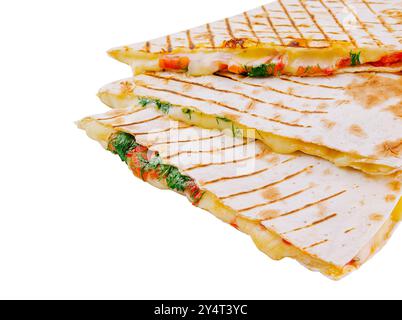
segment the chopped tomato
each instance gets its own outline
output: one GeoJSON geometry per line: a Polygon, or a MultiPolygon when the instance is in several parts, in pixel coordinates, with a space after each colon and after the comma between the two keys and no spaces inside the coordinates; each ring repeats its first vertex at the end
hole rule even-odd
{"type": "Polygon", "coordinates": [[[159,179],[159,174],[156,170],[152,170],[147,173],[147,178],[150,180],[155,180],[159,179]]]}
{"type": "Polygon", "coordinates": [[[248,71],[242,66],[240,65],[231,65],[228,67],[228,71],[229,71],[236,74],[243,74],[248,71]]]}
{"type": "Polygon", "coordinates": [[[348,266],[357,267],[358,265],[358,260],[354,259],[353,259],[347,264],[348,266]]]}
{"type": "Polygon", "coordinates": [[[188,57],[170,56],[165,56],[159,59],[159,65],[161,69],[170,70],[187,70],[190,63],[190,59],[188,57]]]}
{"type": "Polygon", "coordinates": [[[275,66],[274,71],[274,75],[281,75],[282,72],[285,67],[285,65],[281,59],[275,66]]]}
{"type": "Polygon", "coordinates": [[[138,177],[143,178],[143,180],[147,180],[147,176],[144,175],[141,171],[141,160],[143,159],[147,160],[148,158],[147,153],[148,155],[148,150],[146,147],[138,145],[134,149],[127,153],[127,157],[129,160],[130,167],[134,174],[138,177]]]}
{"type": "Polygon", "coordinates": [[[330,68],[327,68],[322,70],[325,75],[330,76],[334,74],[334,69],[330,68]]]}
{"type": "Polygon", "coordinates": [[[239,227],[236,222],[234,222],[230,224],[231,226],[238,230],[239,230],[239,227]]]}
{"type": "Polygon", "coordinates": [[[291,246],[293,244],[285,239],[282,239],[283,242],[287,245],[291,246]]]}
{"type": "Polygon", "coordinates": [[[199,188],[197,184],[193,181],[189,181],[187,185],[187,191],[190,197],[193,201],[194,206],[195,205],[199,202],[203,195],[203,193],[199,188]]]}
{"type": "Polygon", "coordinates": [[[317,74],[321,73],[321,67],[317,65],[317,66],[310,67],[312,68],[309,70],[309,73],[313,74],[317,74]]]}
{"type": "Polygon", "coordinates": [[[337,66],[339,67],[337,68],[345,68],[351,66],[351,58],[344,58],[339,61],[337,66]]]}
{"type": "Polygon", "coordinates": [[[309,67],[300,66],[297,71],[297,75],[299,76],[308,75],[319,75],[323,74],[329,76],[334,74],[334,69],[330,68],[327,68],[323,69],[318,65],[314,66],[307,66],[309,67]]]}
{"type": "Polygon", "coordinates": [[[307,68],[302,66],[300,66],[297,71],[297,73],[296,71],[297,76],[301,76],[305,74],[307,70],[307,68]]]}
{"type": "Polygon", "coordinates": [[[397,63],[402,62],[402,52],[399,52],[397,53],[383,57],[382,59],[377,62],[370,63],[374,66],[379,67],[386,66],[390,66],[397,63]]]}
{"type": "Polygon", "coordinates": [[[223,63],[221,63],[219,67],[220,72],[221,71],[225,71],[228,70],[228,65],[223,63]]]}

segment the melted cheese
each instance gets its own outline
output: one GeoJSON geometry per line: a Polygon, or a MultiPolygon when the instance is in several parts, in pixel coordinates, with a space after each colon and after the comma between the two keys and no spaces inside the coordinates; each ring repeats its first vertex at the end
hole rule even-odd
{"type": "MultiPolygon", "coordinates": [[[[394,53],[384,48],[364,48],[356,49],[346,42],[334,42],[331,47],[319,48],[291,47],[287,47],[271,45],[258,45],[248,48],[239,48],[233,49],[225,48],[221,48],[217,50],[205,49],[197,49],[193,50],[183,49],[177,49],[169,53],[169,55],[178,56],[185,56],[190,58],[190,66],[188,71],[189,75],[201,76],[202,75],[210,75],[218,71],[220,63],[230,65],[232,64],[254,66],[267,62],[267,59],[273,58],[277,56],[284,56],[284,60],[286,65],[282,73],[289,75],[297,75],[299,67],[317,66],[318,64],[323,69],[329,68],[337,71],[337,63],[342,59],[349,58],[352,51],[357,53],[360,52],[360,61],[362,65],[367,63],[376,62],[386,55],[394,53]]],[[[149,71],[163,71],[159,66],[159,58],[167,53],[154,54],[156,53],[135,52],[131,51],[112,50],[108,53],[118,60],[128,64],[132,67],[134,74],[140,74],[149,71]]]]}

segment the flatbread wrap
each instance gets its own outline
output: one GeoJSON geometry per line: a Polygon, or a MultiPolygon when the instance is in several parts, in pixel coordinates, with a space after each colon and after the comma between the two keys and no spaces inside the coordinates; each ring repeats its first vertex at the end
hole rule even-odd
{"type": "Polygon", "coordinates": [[[377,71],[386,72],[397,72],[402,70],[402,29],[401,25],[402,5],[400,1],[383,0],[374,2],[365,0],[334,0],[330,1],[316,0],[279,0],[236,16],[153,40],[111,49],[109,53],[112,57],[131,66],[135,74],[151,71],[166,71],[185,72],[192,76],[209,75],[223,71],[255,77],[262,77],[286,75],[306,76],[324,76],[347,72],[377,71]]]}
{"type": "Polygon", "coordinates": [[[259,141],[229,136],[218,130],[203,129],[186,124],[170,120],[155,109],[134,106],[129,108],[113,110],[104,114],[88,117],[78,122],[78,126],[105,148],[118,155],[136,176],[162,189],[170,189],[187,196],[193,204],[210,212],[223,221],[251,236],[259,249],[274,259],[293,258],[308,268],[319,272],[333,279],[339,279],[357,269],[378,251],[385,243],[400,220],[402,212],[400,176],[369,176],[355,170],[339,168],[324,160],[299,153],[291,155],[276,154],[259,141]]]}
{"type": "Polygon", "coordinates": [[[402,163],[402,113],[401,104],[402,76],[398,75],[369,73],[339,75],[332,77],[309,78],[287,77],[264,79],[249,78],[226,73],[211,76],[193,77],[176,73],[150,73],[108,84],[99,91],[99,98],[110,107],[115,108],[127,107],[139,103],[145,106],[157,107],[156,101],[165,102],[165,107],[162,111],[174,119],[209,129],[230,129],[235,136],[246,136],[251,133],[256,138],[268,145],[274,151],[280,153],[291,153],[299,151],[326,159],[341,167],[352,167],[370,174],[386,175],[400,171],[402,163]]]}

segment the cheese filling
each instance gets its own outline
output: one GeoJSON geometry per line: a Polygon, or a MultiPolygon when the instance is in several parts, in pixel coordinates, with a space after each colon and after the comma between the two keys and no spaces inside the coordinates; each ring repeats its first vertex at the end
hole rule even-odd
{"type": "Polygon", "coordinates": [[[138,54],[130,58],[122,57],[120,53],[110,52],[111,55],[131,65],[135,74],[139,74],[151,71],[169,71],[186,72],[190,75],[195,76],[210,75],[220,71],[226,71],[251,77],[263,77],[287,75],[306,76],[328,76],[352,67],[365,66],[374,68],[400,66],[402,59],[402,52],[388,52],[383,49],[356,49],[346,44],[336,44],[328,48],[315,48],[283,47],[275,46],[263,48],[227,49],[223,48],[219,51],[203,50],[192,52],[179,51],[165,54],[138,54]]]}
{"type": "Polygon", "coordinates": [[[337,280],[357,269],[377,252],[385,243],[397,223],[402,219],[402,198],[395,208],[390,218],[372,240],[357,254],[356,258],[345,266],[338,266],[318,258],[282,239],[279,235],[263,226],[260,222],[247,219],[239,214],[234,210],[226,206],[212,193],[200,189],[194,180],[180,173],[177,168],[164,164],[159,155],[136,143],[135,137],[100,124],[92,119],[87,119],[78,124],[81,128],[85,129],[89,137],[100,142],[102,146],[119,155],[122,160],[126,162],[136,176],[161,189],[170,189],[188,197],[194,205],[210,212],[216,217],[248,235],[252,238],[258,248],[274,260],[280,260],[284,258],[292,258],[313,271],[318,271],[332,279],[337,280]],[[173,173],[173,177],[169,178],[168,172],[173,173]]]}

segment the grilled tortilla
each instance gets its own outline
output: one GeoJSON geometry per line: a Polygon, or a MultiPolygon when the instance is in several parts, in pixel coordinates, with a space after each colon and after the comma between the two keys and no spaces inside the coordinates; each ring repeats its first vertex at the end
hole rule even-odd
{"type": "Polygon", "coordinates": [[[156,107],[155,101],[163,101],[169,104],[163,111],[174,119],[206,128],[219,129],[231,129],[234,136],[251,135],[262,141],[277,153],[291,153],[298,151],[324,158],[340,166],[349,166],[370,174],[391,174],[400,170],[402,163],[402,122],[401,103],[402,77],[398,75],[382,74],[345,74],[334,77],[308,78],[285,77],[268,79],[254,79],[228,74],[199,77],[189,77],[183,74],[171,73],[142,74],[131,79],[115,82],[102,88],[99,93],[101,100],[112,108],[119,108],[134,105],[139,103],[156,107]]]}
{"type": "Polygon", "coordinates": [[[329,1],[317,0],[278,0],[278,1],[234,17],[150,41],[112,49],[108,52],[112,57],[131,66],[135,74],[151,71],[169,71],[186,72],[192,76],[209,75],[219,71],[227,71],[252,77],[261,77],[287,75],[310,76],[331,75],[336,73],[369,71],[396,72],[402,70],[402,30],[401,26],[402,2],[398,1],[336,0],[329,1]]]}
{"type": "MultiPolygon", "coordinates": [[[[208,130],[169,120],[153,108],[133,107],[113,110],[105,114],[86,118],[79,122],[79,127],[85,130],[88,135],[124,160],[136,176],[162,189],[170,189],[185,195],[196,205],[251,236],[259,249],[274,259],[293,258],[310,269],[318,271],[331,278],[338,279],[358,268],[385,244],[401,217],[402,203],[398,204],[401,194],[401,177],[375,177],[366,175],[354,170],[341,169],[326,161],[302,154],[288,155],[275,154],[260,142],[255,140],[230,137],[217,130],[208,130]]],[[[167,107],[162,103],[158,103],[161,109],[167,107]]]]}

